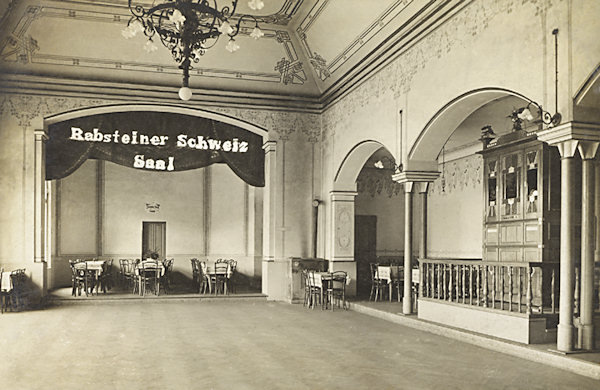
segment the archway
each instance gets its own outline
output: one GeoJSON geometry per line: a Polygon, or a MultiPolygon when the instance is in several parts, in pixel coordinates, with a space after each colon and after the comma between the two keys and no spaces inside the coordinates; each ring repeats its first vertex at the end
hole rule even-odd
{"type": "MultiPolygon", "coordinates": [[[[239,162],[229,161],[225,158],[215,162],[225,162],[231,169],[222,164],[216,164],[202,171],[206,173],[193,173],[194,169],[165,173],[169,167],[161,172],[147,172],[148,168],[136,170],[129,169],[132,165],[107,164],[100,160],[89,160],[93,166],[87,168],[95,177],[84,181],[93,187],[94,199],[83,202],[83,209],[89,202],[94,208],[90,214],[93,218],[90,223],[96,236],[94,241],[81,251],[75,250],[45,254],[41,256],[48,258],[54,257],[59,263],[49,262],[50,271],[47,276],[50,280],[60,281],[66,276],[51,269],[70,255],[82,255],[114,257],[139,257],[137,231],[130,235],[136,239],[136,248],[132,250],[124,245],[109,245],[117,234],[106,233],[109,221],[135,219],[136,227],[144,221],[172,219],[178,221],[167,228],[167,234],[172,233],[170,248],[181,258],[179,262],[182,270],[191,269],[188,258],[206,255],[207,260],[228,254],[219,249],[227,246],[206,233],[209,226],[214,232],[228,225],[214,213],[225,212],[229,207],[212,207],[210,211],[207,205],[211,201],[213,206],[221,200],[219,193],[227,193],[227,183],[233,183],[230,201],[234,209],[239,210],[241,221],[245,223],[235,234],[240,237],[239,252],[247,264],[238,263],[238,269],[249,272],[248,276],[254,284],[260,286],[260,259],[262,255],[262,244],[249,245],[248,237],[262,234],[262,216],[248,215],[254,212],[255,201],[262,201],[262,188],[255,186],[238,173],[239,162]],[[135,197],[138,204],[133,207],[128,207],[121,213],[114,207],[115,203],[128,202],[135,197]],[[201,242],[202,251],[194,250],[187,243],[195,239],[201,242]],[[186,239],[180,232],[194,229],[196,237],[186,239]],[[139,175],[141,182],[136,190],[132,174],[139,175]],[[176,203],[187,203],[191,199],[198,204],[186,208],[176,203]],[[185,194],[185,198],[174,198],[178,193],[185,194]],[[189,248],[175,251],[177,245],[189,248]],[[121,190],[117,187],[128,188],[129,194],[125,189],[121,190]],[[221,180],[228,180],[224,185],[221,180]],[[129,211],[136,207],[136,212],[129,211]]],[[[226,132],[234,127],[254,138],[257,144],[253,147],[264,157],[262,146],[267,139],[267,130],[235,118],[207,111],[171,105],[136,104],[126,104],[87,108],[54,115],[45,119],[43,127],[47,130],[59,124],[89,118],[104,118],[120,114],[124,117],[132,113],[145,113],[191,119],[194,124],[193,118],[223,125],[226,132]]],[[[44,219],[51,219],[57,211],[43,202],[45,171],[36,182],[36,194],[39,185],[41,197],[39,205],[40,214],[44,216],[36,220],[36,231],[40,231],[40,243],[43,249],[50,249],[52,223],[45,223],[44,219]]],[[[40,160],[41,170],[45,169],[46,158],[39,156],[36,148],[36,160],[40,160]]],[[[164,147],[165,145],[155,145],[151,142],[145,146],[147,151],[153,146],[164,147]]],[[[125,134],[133,128],[124,126],[120,134],[125,134]]],[[[210,160],[215,158],[215,151],[211,150],[210,160]]],[[[76,184],[82,189],[86,184],[76,184]]],[[[208,161],[207,167],[216,161],[208,161]]],[[[157,161],[154,170],[160,168],[157,161]]],[[[56,185],[50,193],[57,191],[56,185]]],[[[127,232],[136,230],[130,227],[127,232]]],[[[144,133],[140,126],[139,133],[144,133]]],[[[225,150],[232,150],[228,145],[225,150]]]]}
{"type": "MultiPolygon", "coordinates": [[[[387,150],[382,143],[372,140],[368,140],[355,145],[347,154],[336,173],[334,180],[333,190],[330,194],[330,221],[329,225],[330,249],[330,271],[340,270],[346,271],[352,280],[349,290],[349,295],[355,295],[357,287],[357,265],[355,259],[355,198],[357,194],[357,179],[365,164],[374,153],[381,149],[387,150]]],[[[390,159],[392,159],[392,155],[388,152],[390,159]]]]}

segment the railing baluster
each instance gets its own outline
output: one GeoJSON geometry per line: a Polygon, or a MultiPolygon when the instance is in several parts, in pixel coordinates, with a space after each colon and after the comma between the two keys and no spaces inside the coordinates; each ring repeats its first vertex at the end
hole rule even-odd
{"type": "Polygon", "coordinates": [[[449,271],[448,278],[449,282],[448,287],[448,301],[452,301],[453,283],[453,267],[451,263],[449,266],[449,271]]]}
{"type": "Polygon", "coordinates": [[[455,281],[455,294],[456,302],[459,303],[460,295],[459,289],[460,281],[460,265],[458,265],[454,268],[456,268],[455,281]]]}
{"type": "Polygon", "coordinates": [[[518,302],[518,311],[520,314],[521,310],[522,297],[521,278],[521,267],[517,267],[517,274],[518,280],[517,278],[518,302]]]}
{"type": "Polygon", "coordinates": [[[508,267],[509,277],[509,281],[508,279],[509,287],[509,298],[508,309],[510,313],[512,311],[513,295],[513,277],[512,266],[510,266],[508,267]]]}
{"type": "Polygon", "coordinates": [[[482,266],[478,265],[476,267],[476,274],[477,280],[476,284],[477,294],[477,306],[480,306],[481,302],[481,298],[480,293],[481,282],[480,278],[481,270],[482,266]]]}
{"type": "Polygon", "coordinates": [[[504,266],[500,266],[498,270],[499,271],[500,287],[500,310],[504,310],[504,266]]]}
{"type": "Polygon", "coordinates": [[[473,305],[473,266],[471,265],[468,266],[469,272],[469,301],[470,305],[473,305]]]}
{"type": "Polygon", "coordinates": [[[532,302],[532,277],[533,273],[532,271],[532,267],[528,266],[527,269],[527,293],[526,297],[527,305],[527,309],[526,313],[530,315],[532,312],[532,306],[531,308],[532,302]]]}
{"type": "Polygon", "coordinates": [[[442,299],[442,296],[441,271],[442,264],[437,264],[437,289],[438,289],[437,293],[437,297],[438,299],[442,299]]]}
{"type": "Polygon", "coordinates": [[[446,282],[447,276],[447,272],[448,264],[444,264],[443,271],[443,299],[446,300],[447,298],[447,280],[446,282]]]}
{"type": "Polygon", "coordinates": [[[555,270],[554,266],[552,266],[551,281],[551,310],[552,314],[555,314],[555,270]]]}
{"type": "Polygon", "coordinates": [[[496,269],[495,271],[496,266],[492,266],[491,268],[492,282],[492,292],[491,307],[494,308],[495,308],[496,296],[496,269]]]}
{"type": "Polygon", "coordinates": [[[485,265],[484,264],[482,273],[483,281],[483,307],[488,307],[488,274],[487,265],[485,265]]]}
{"type": "Polygon", "coordinates": [[[429,270],[430,278],[430,297],[432,298],[434,297],[435,289],[435,273],[434,268],[435,270],[435,266],[434,264],[430,264],[429,270]]]}
{"type": "Polygon", "coordinates": [[[579,272],[579,268],[575,266],[575,277],[574,298],[574,313],[572,313],[576,316],[579,316],[580,299],[579,292],[580,288],[579,285],[580,281],[579,272]]]}
{"type": "Polygon", "coordinates": [[[461,267],[462,275],[462,303],[465,304],[466,302],[466,265],[464,265],[461,267]]]}

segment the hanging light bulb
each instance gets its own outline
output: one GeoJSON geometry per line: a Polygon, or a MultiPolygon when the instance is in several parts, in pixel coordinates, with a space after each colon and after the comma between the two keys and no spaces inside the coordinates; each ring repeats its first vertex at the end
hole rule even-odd
{"type": "Polygon", "coordinates": [[[253,10],[261,10],[264,6],[264,2],[260,0],[251,0],[248,2],[248,6],[253,10]]]}
{"type": "Polygon", "coordinates": [[[237,51],[240,47],[235,41],[233,38],[231,38],[225,48],[231,53],[233,53],[237,51]]]}
{"type": "Polygon", "coordinates": [[[258,39],[265,35],[264,34],[261,29],[257,26],[255,26],[255,27],[251,33],[250,32],[250,37],[257,39],[258,39]]]}
{"type": "Polygon", "coordinates": [[[192,91],[189,87],[185,86],[184,86],[180,88],[178,93],[181,100],[188,101],[192,96],[192,91]]]}
{"type": "Polygon", "coordinates": [[[219,32],[220,32],[223,34],[229,35],[233,33],[234,31],[233,27],[230,25],[228,21],[223,21],[223,23],[217,28],[219,32]]]}

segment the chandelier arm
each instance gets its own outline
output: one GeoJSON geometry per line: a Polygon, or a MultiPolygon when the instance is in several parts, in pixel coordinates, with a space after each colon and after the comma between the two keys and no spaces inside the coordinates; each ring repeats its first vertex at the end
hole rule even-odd
{"type": "Polygon", "coordinates": [[[242,20],[243,22],[244,18],[249,19],[250,19],[254,22],[256,27],[258,27],[258,20],[252,15],[245,14],[240,17],[237,22],[233,27],[234,31],[230,34],[227,35],[231,38],[232,38],[238,35],[241,28],[242,20]]]}

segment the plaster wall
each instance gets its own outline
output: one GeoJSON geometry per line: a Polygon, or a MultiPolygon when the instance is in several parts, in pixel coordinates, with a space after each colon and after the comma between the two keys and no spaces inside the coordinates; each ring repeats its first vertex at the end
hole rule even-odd
{"type": "Polygon", "coordinates": [[[444,171],[445,186],[442,191],[442,177],[431,184],[428,194],[428,209],[427,244],[428,258],[482,258],[483,232],[483,208],[482,157],[478,155],[469,155],[469,156],[446,162],[445,167],[439,166],[440,172],[444,171]]]}

